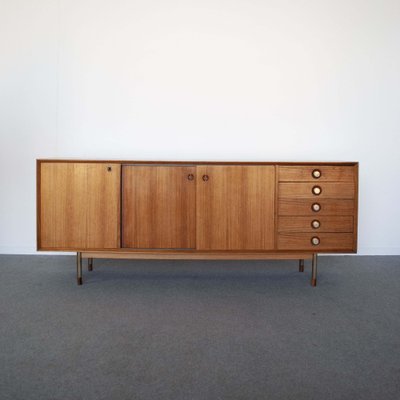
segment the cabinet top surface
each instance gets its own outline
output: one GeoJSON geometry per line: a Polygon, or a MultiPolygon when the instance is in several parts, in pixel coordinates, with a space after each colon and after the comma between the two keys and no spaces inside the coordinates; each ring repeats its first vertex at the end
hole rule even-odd
{"type": "Polygon", "coordinates": [[[189,160],[179,161],[161,160],[157,161],[153,160],[134,160],[90,159],[58,159],[37,159],[38,164],[43,162],[52,163],[57,163],[61,162],[66,163],[106,163],[129,164],[137,164],[150,165],[154,164],[171,165],[279,165],[283,166],[306,165],[323,165],[346,166],[353,166],[358,165],[358,162],[352,161],[298,161],[195,161],[189,160]]]}

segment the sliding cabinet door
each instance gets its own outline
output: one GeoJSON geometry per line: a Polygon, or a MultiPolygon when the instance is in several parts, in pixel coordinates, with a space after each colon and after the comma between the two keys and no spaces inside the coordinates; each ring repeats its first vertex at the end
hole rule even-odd
{"type": "Polygon", "coordinates": [[[127,165],[123,167],[122,180],[122,246],[126,248],[143,249],[185,249],[194,248],[195,244],[196,170],[195,166],[143,165],[127,165]]]}
{"type": "Polygon", "coordinates": [[[113,249],[119,247],[119,235],[120,227],[119,223],[120,207],[120,165],[116,164],[96,163],[52,162],[39,162],[38,167],[38,249],[53,250],[113,249]]]}
{"type": "Polygon", "coordinates": [[[38,249],[78,249],[86,247],[86,235],[87,231],[86,206],[87,166],[82,163],[41,163],[39,171],[38,201],[40,205],[38,217],[39,228],[38,235],[38,249]]]}
{"type": "Polygon", "coordinates": [[[120,192],[121,166],[118,164],[105,164],[95,163],[93,164],[88,164],[87,171],[87,248],[96,249],[111,249],[120,247],[120,192]]]}
{"type": "Polygon", "coordinates": [[[197,167],[197,249],[202,250],[270,250],[274,248],[274,210],[275,188],[275,166],[214,166],[206,165],[197,167]]]}

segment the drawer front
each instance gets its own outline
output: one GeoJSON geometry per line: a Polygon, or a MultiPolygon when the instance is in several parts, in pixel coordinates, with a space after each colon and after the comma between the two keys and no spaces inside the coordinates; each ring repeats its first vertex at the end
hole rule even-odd
{"type": "Polygon", "coordinates": [[[278,250],[300,250],[302,251],[307,250],[315,252],[328,251],[353,251],[354,238],[352,233],[308,233],[278,233],[278,250]],[[312,242],[313,238],[318,240],[318,244],[313,244],[312,242]]]}
{"type": "Polygon", "coordinates": [[[320,232],[331,233],[335,232],[352,233],[353,231],[353,216],[330,216],[288,217],[280,216],[278,224],[278,232],[311,232],[316,233],[320,232]]]}
{"type": "Polygon", "coordinates": [[[312,183],[305,182],[301,183],[279,183],[279,198],[311,198],[320,199],[322,198],[353,199],[355,194],[355,188],[354,183],[338,183],[328,182],[312,183]]]}
{"type": "Polygon", "coordinates": [[[294,216],[298,215],[307,216],[338,215],[353,215],[355,211],[355,205],[353,200],[325,199],[280,199],[278,205],[278,214],[281,216],[294,216]],[[313,211],[313,205],[315,209],[319,209],[319,211],[313,211]]]}
{"type": "Polygon", "coordinates": [[[308,181],[317,182],[327,182],[331,181],[340,182],[353,182],[355,177],[355,170],[353,166],[324,166],[312,165],[310,166],[279,166],[278,178],[280,182],[304,182],[308,181]]]}

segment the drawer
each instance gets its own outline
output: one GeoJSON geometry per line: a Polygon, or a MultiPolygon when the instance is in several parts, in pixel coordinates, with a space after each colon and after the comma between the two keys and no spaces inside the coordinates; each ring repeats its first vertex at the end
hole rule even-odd
{"type": "Polygon", "coordinates": [[[355,194],[355,188],[354,183],[345,183],[323,182],[314,183],[312,182],[303,182],[299,183],[279,183],[279,198],[313,198],[317,199],[324,198],[353,199],[355,194]]]}
{"type": "Polygon", "coordinates": [[[355,177],[355,168],[352,166],[327,166],[312,165],[308,166],[279,166],[278,175],[279,182],[292,182],[311,181],[326,182],[330,181],[341,182],[353,182],[355,177]]]}
{"type": "Polygon", "coordinates": [[[349,233],[353,232],[353,228],[354,224],[353,220],[353,216],[306,216],[308,217],[301,216],[297,217],[281,216],[278,221],[278,232],[323,232],[327,233],[338,232],[349,233]]]}
{"type": "Polygon", "coordinates": [[[353,249],[354,240],[353,233],[278,233],[278,250],[295,250],[300,251],[307,250],[316,252],[327,251],[352,251],[353,249]],[[319,242],[318,244],[312,244],[313,238],[317,238],[319,242]]]}
{"type": "Polygon", "coordinates": [[[302,216],[339,215],[353,215],[355,211],[355,202],[352,200],[328,199],[279,199],[278,206],[278,213],[281,217],[282,215],[295,216],[302,216]],[[314,205],[316,210],[320,211],[314,211],[314,205]]]}

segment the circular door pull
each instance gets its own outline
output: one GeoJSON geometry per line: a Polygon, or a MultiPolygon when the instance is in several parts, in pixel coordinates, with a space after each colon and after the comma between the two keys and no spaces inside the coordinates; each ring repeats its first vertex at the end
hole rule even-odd
{"type": "Polygon", "coordinates": [[[319,212],[321,209],[321,205],[318,203],[313,203],[311,209],[312,207],[312,211],[317,212],[319,212]]]}
{"type": "Polygon", "coordinates": [[[111,172],[112,171],[112,167],[110,166],[108,166],[107,169],[108,172],[111,172]]]}
{"type": "Polygon", "coordinates": [[[311,224],[312,228],[316,229],[320,228],[321,225],[319,220],[313,220],[311,224]]]}
{"type": "Polygon", "coordinates": [[[188,174],[188,177],[187,177],[189,181],[195,180],[194,179],[194,175],[192,174],[188,174]]]}
{"type": "Polygon", "coordinates": [[[312,192],[313,194],[318,196],[319,195],[322,193],[322,190],[320,186],[315,186],[312,188],[312,192]]]}
{"type": "Polygon", "coordinates": [[[312,177],[316,179],[319,179],[322,175],[321,171],[318,169],[314,169],[312,172],[312,177]]]}
{"type": "Polygon", "coordinates": [[[312,245],[314,246],[318,246],[320,243],[320,239],[317,237],[312,237],[311,242],[312,245]]]}
{"type": "Polygon", "coordinates": [[[204,180],[202,181],[206,181],[205,182],[209,180],[209,176],[207,175],[203,175],[202,179],[204,180]]]}

